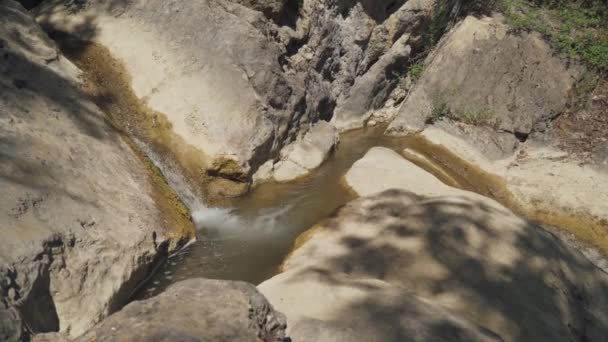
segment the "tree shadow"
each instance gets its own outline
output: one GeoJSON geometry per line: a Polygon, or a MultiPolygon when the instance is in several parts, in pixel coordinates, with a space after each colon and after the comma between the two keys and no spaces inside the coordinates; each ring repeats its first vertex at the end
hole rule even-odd
{"type": "MultiPolygon", "coordinates": [[[[27,223],[16,226],[26,242],[42,237],[41,244],[34,243],[27,249],[32,261],[10,259],[21,252],[11,244],[11,231],[22,215],[31,210],[51,194],[56,198],[68,197],[76,202],[97,206],[95,199],[85,198],[73,187],[72,174],[83,166],[77,164],[97,156],[86,155],[93,150],[87,144],[114,144],[122,137],[110,124],[103,112],[92,102],[83,86],[79,70],[63,57],[55,44],[42,30],[30,14],[18,2],[2,1],[0,7],[0,190],[1,221],[0,232],[8,232],[8,242],[3,243],[2,264],[0,268],[0,307],[0,338],[27,340],[32,332],[46,332],[59,330],[59,320],[51,291],[49,269],[58,248],[63,248],[61,240],[38,234],[40,227],[30,227],[27,223]]],[[[78,27],[92,36],[96,33],[93,21],[86,21],[78,27]]]]}
{"type": "MultiPolygon", "coordinates": [[[[52,161],[45,161],[34,155],[48,147],[43,140],[36,146],[31,145],[36,135],[45,134],[46,128],[33,122],[44,122],[48,125],[62,127],[68,130],[62,133],[60,129],[55,133],[65,135],[66,144],[74,133],[81,134],[103,142],[110,142],[120,139],[120,135],[112,126],[107,118],[91,100],[84,88],[83,82],[79,77],[80,72],[61,55],[56,45],[38,26],[32,16],[16,3],[5,2],[0,5],[0,21],[3,25],[0,29],[0,119],[3,123],[0,127],[0,178],[33,189],[40,189],[44,191],[67,191],[58,187],[53,171],[54,166],[52,161]],[[24,131],[24,127],[31,127],[24,131]]],[[[92,20],[87,20],[76,29],[86,31],[92,37],[95,33],[95,28],[92,20]]],[[[85,200],[69,193],[70,197],[81,201],[85,200]]]]}
{"type": "MultiPolygon", "coordinates": [[[[516,216],[497,204],[454,198],[420,198],[404,191],[390,190],[376,196],[357,200],[344,207],[337,216],[324,223],[324,235],[296,250],[287,262],[287,270],[298,269],[301,277],[311,272],[326,275],[318,279],[334,287],[348,284],[352,279],[379,279],[393,285],[403,287],[446,308],[452,313],[469,320],[502,336],[507,341],[602,341],[608,331],[608,276],[582,255],[548,232],[516,216]]],[[[375,323],[397,331],[387,341],[410,341],[400,322],[402,315],[408,315],[402,304],[379,301],[371,292],[364,300],[348,303],[338,310],[346,318],[353,312],[380,312],[367,318],[375,323]]],[[[437,336],[450,336],[457,340],[458,332],[449,326],[437,324],[437,336]]]]}

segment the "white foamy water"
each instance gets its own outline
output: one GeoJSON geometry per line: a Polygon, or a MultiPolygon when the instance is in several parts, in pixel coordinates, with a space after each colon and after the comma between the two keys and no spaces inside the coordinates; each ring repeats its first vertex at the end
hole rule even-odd
{"type": "Polygon", "coordinates": [[[247,236],[254,238],[257,236],[261,237],[276,231],[280,226],[281,219],[285,217],[291,208],[289,204],[288,206],[273,208],[266,208],[259,211],[255,217],[251,218],[247,218],[239,215],[235,209],[225,208],[208,208],[204,207],[192,212],[192,217],[197,229],[199,229],[207,239],[226,239],[247,236]]]}
{"type": "Polygon", "coordinates": [[[136,144],[161,172],[166,181],[179,197],[182,202],[187,206],[190,212],[194,212],[205,207],[199,198],[179,171],[175,164],[172,162],[164,159],[146,144],[135,138],[132,139],[136,144]]]}

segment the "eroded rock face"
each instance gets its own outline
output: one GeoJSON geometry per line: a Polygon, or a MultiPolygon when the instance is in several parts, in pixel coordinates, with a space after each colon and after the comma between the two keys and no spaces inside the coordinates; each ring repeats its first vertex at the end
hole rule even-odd
{"type": "Polygon", "coordinates": [[[409,313],[423,317],[431,316],[431,322],[416,322],[422,331],[440,340],[441,328],[428,330],[433,324],[434,308],[443,307],[461,323],[455,324],[453,319],[445,319],[450,331],[460,331],[462,340],[490,340],[497,335],[506,341],[542,341],[601,340],[608,332],[608,296],[608,276],[593,265],[582,255],[543,230],[516,216],[493,201],[461,196],[441,197],[422,197],[403,190],[390,190],[376,195],[359,199],[348,204],[333,217],[315,227],[305,242],[288,257],[283,266],[283,273],[260,285],[260,289],[278,309],[285,312],[293,329],[290,333],[295,339],[298,332],[310,333],[312,325],[323,326],[342,337],[368,333],[366,322],[359,322],[358,310],[398,320],[384,331],[387,341],[408,331],[407,319],[400,320],[409,313]],[[410,313],[396,296],[385,302],[383,297],[373,295],[391,288],[388,284],[412,291],[431,306],[412,305],[415,309],[410,313]],[[484,332],[462,327],[471,327],[463,319],[470,320],[484,332]],[[306,327],[298,331],[299,323],[306,327]],[[387,311],[393,314],[383,316],[387,311]]]}
{"type": "Polygon", "coordinates": [[[565,62],[559,59],[539,33],[513,33],[500,17],[487,17],[483,18],[467,17],[447,34],[435,52],[427,59],[424,73],[400,108],[399,113],[388,129],[393,134],[407,134],[420,131],[428,120],[436,120],[439,116],[447,115],[469,123],[489,125],[501,130],[527,135],[537,129],[544,130],[543,124],[565,111],[569,95],[580,73],[575,66],[568,68],[565,62]]]}
{"type": "Polygon", "coordinates": [[[76,337],[123,304],[159,258],[178,248],[193,237],[193,227],[186,212],[179,212],[180,204],[172,197],[158,188],[153,175],[132,148],[109,124],[105,116],[81,91],[79,81],[80,71],[59,53],[58,49],[21,5],[9,0],[1,0],[0,6],[0,172],[0,341],[21,341],[33,333],[61,331],[76,337]]]}
{"type": "Polygon", "coordinates": [[[291,43],[298,50],[287,57],[294,74],[307,74],[307,107],[318,111],[321,118],[330,118],[336,127],[341,130],[362,127],[375,110],[383,107],[388,99],[399,102],[402,98],[401,79],[410,63],[409,58],[422,50],[422,34],[430,19],[434,10],[435,0],[389,1],[305,1],[298,22],[296,34],[291,43]]]}
{"type": "Polygon", "coordinates": [[[190,341],[249,341],[272,342],[289,341],[285,337],[286,320],[283,314],[274,310],[265,298],[251,285],[246,283],[201,279],[189,279],[175,284],[158,296],[142,301],[133,302],[117,313],[112,315],[76,341],[190,341]]]}
{"type": "Polygon", "coordinates": [[[230,0],[236,3],[239,3],[245,6],[263,13],[268,17],[275,20],[280,20],[280,16],[284,13],[286,4],[289,0],[230,0]]]}

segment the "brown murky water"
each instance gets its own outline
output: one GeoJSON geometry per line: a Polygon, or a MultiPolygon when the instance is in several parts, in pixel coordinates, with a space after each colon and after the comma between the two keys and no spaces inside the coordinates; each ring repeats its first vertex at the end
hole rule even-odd
{"type": "Polygon", "coordinates": [[[175,281],[196,277],[246,281],[257,284],[273,276],[284,258],[290,252],[296,237],[356,196],[342,184],[341,179],[356,160],[360,159],[372,146],[384,146],[399,151],[411,144],[411,139],[395,139],[381,135],[385,127],[376,127],[342,134],[340,143],[333,156],[321,167],[305,178],[289,183],[266,183],[259,186],[245,196],[231,201],[226,208],[205,209],[192,213],[199,228],[198,241],[182,252],[170,259],[138,296],[144,298],[158,293],[175,281]]]}

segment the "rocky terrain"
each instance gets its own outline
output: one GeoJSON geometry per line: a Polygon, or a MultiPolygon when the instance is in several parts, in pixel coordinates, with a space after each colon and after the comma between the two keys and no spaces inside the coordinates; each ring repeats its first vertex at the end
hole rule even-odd
{"type": "Polygon", "coordinates": [[[261,9],[258,2],[242,2],[261,13],[227,0],[186,2],[160,1],[153,2],[89,1],[83,2],[46,1],[34,10],[41,25],[50,32],[62,32],[76,38],[101,43],[122,64],[130,78],[134,93],[163,118],[156,131],[170,127],[160,140],[157,132],[140,134],[140,138],[163,151],[180,166],[197,188],[202,186],[205,195],[236,195],[246,190],[256,170],[268,160],[281,163],[281,149],[307,132],[311,125],[320,120],[330,121],[340,130],[362,127],[375,109],[381,108],[389,98],[403,99],[404,90],[398,87],[411,57],[422,48],[421,35],[433,12],[435,1],[365,1],[360,4],[355,2],[277,1],[261,9]]]}
{"type": "Polygon", "coordinates": [[[606,273],[608,249],[608,81],[608,6],[601,1],[355,0],[132,0],[26,1],[0,0],[0,341],[199,341],[218,340],[259,341],[603,341],[608,334],[608,277],[606,273]],[[258,286],[219,280],[191,279],[178,282],[156,297],[129,303],[142,284],[166,258],[196,238],[192,212],[202,206],[222,205],[263,183],[295,184],[315,175],[340,147],[340,133],[373,126],[383,131],[385,140],[405,142],[373,147],[337,180],[357,198],[300,236],[277,274],[258,286]]]}
{"type": "Polygon", "coordinates": [[[324,332],[327,341],[348,340],[347,336],[361,336],[386,341],[410,340],[425,341],[431,336],[440,341],[464,340],[547,341],[601,341],[606,334],[608,275],[600,271],[581,254],[561,242],[552,235],[517,217],[493,200],[464,196],[425,197],[425,191],[414,193],[393,189],[349,203],[333,217],[315,227],[315,233],[288,257],[283,266],[283,273],[258,286],[274,305],[288,317],[288,334],[296,340],[313,340],[319,330],[324,332]],[[467,321],[438,316],[437,305],[467,321]],[[426,299],[425,306],[406,296],[408,290],[426,299]],[[480,332],[475,326],[486,328],[480,332]]]}
{"type": "Polygon", "coordinates": [[[0,4],[0,73],[0,159],[0,223],[0,294],[0,341],[20,340],[29,334],[61,330],[73,336],[81,334],[108,314],[124,305],[136,287],[162,258],[183,246],[194,237],[194,230],[187,214],[165,183],[148,166],[145,160],[109,123],[106,117],[80,90],[79,70],[60,54],[57,47],[18,3],[3,0],[0,4]]]}
{"type": "MultiPolygon", "coordinates": [[[[176,284],[160,295],[148,300],[133,302],[117,313],[109,317],[93,329],[75,340],[83,342],[94,341],[244,341],[288,341],[285,337],[285,317],[280,313],[276,312],[264,297],[251,284],[201,279],[190,279],[176,284]]],[[[52,333],[36,336],[35,341],[47,341],[68,340],[65,336],[52,333]]]]}

